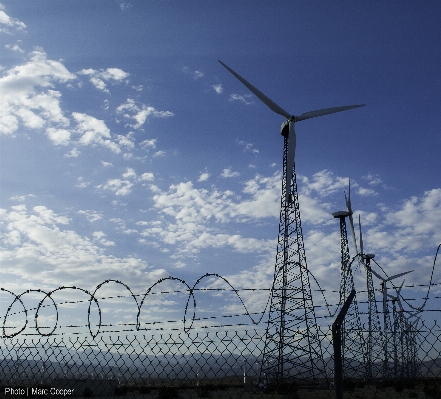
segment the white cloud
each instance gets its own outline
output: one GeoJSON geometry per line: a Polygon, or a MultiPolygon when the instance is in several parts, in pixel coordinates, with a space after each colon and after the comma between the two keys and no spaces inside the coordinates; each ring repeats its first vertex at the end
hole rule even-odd
{"type": "Polygon", "coordinates": [[[238,172],[233,172],[231,168],[226,168],[225,170],[224,168],[221,174],[221,177],[228,178],[232,177],[236,177],[240,175],[240,173],[238,172]]]}
{"type": "Polygon", "coordinates": [[[102,186],[98,186],[98,188],[102,187],[109,190],[113,191],[116,195],[120,195],[124,196],[130,194],[133,186],[133,183],[127,180],[117,179],[110,179],[102,186]]]}
{"type": "Polygon", "coordinates": [[[103,218],[102,213],[102,212],[95,211],[91,210],[81,210],[77,212],[78,214],[85,215],[89,222],[93,222],[92,223],[103,218]]]}
{"type": "Polygon", "coordinates": [[[81,152],[78,149],[74,148],[73,149],[64,155],[64,157],[78,157],[81,152]]]}
{"type": "Polygon", "coordinates": [[[90,182],[84,181],[84,178],[82,177],[80,177],[76,180],[78,180],[78,184],[75,185],[77,186],[75,187],[84,188],[90,185],[90,182]]]}
{"type": "Polygon", "coordinates": [[[191,70],[187,67],[185,65],[183,68],[184,73],[192,75],[192,77],[196,80],[204,76],[203,72],[197,70],[193,71],[189,71],[191,70]]]}
{"type": "Polygon", "coordinates": [[[26,26],[23,22],[15,18],[13,18],[9,16],[2,10],[0,10],[0,32],[11,34],[10,30],[7,28],[14,28],[18,30],[23,30],[27,27],[26,26]]]}
{"type": "MultiPolygon", "coordinates": [[[[68,218],[59,215],[43,206],[35,207],[29,210],[23,204],[9,209],[3,209],[0,213],[0,245],[2,249],[0,253],[0,261],[2,265],[0,272],[3,282],[5,276],[16,276],[20,278],[19,288],[23,289],[26,285],[32,288],[38,287],[42,289],[74,285],[91,290],[98,284],[108,279],[110,275],[114,278],[127,283],[133,288],[143,289],[145,285],[151,284],[168,275],[164,269],[148,271],[149,267],[145,261],[133,258],[120,258],[110,255],[105,255],[103,249],[95,245],[89,238],[78,235],[75,231],[68,229],[70,223],[68,218]]],[[[112,242],[105,239],[105,232],[98,231],[93,234],[93,240],[107,248],[113,246],[112,242]]]]}
{"type": "Polygon", "coordinates": [[[160,157],[165,156],[166,152],[165,154],[165,151],[161,151],[163,150],[159,151],[158,151],[153,154],[153,157],[160,157]]]}
{"type": "Polygon", "coordinates": [[[19,123],[18,122],[17,118],[13,115],[6,115],[2,114],[4,115],[0,115],[0,133],[5,134],[11,134],[15,132],[18,128],[19,123]]]}
{"type": "Polygon", "coordinates": [[[187,264],[186,263],[181,261],[177,261],[174,265],[174,268],[183,268],[187,266],[187,264]]]}
{"type": "Polygon", "coordinates": [[[380,178],[378,174],[374,175],[373,176],[370,172],[368,175],[364,176],[362,176],[363,179],[367,181],[369,185],[374,186],[378,185],[382,183],[382,179],[380,178]]]}
{"type": "Polygon", "coordinates": [[[200,182],[202,182],[208,180],[208,179],[210,175],[209,173],[205,172],[201,174],[197,181],[200,182]]]}
{"type": "MultiPolygon", "coordinates": [[[[408,199],[400,206],[393,210],[382,208],[378,212],[358,211],[362,216],[363,226],[371,226],[363,229],[365,251],[376,253],[376,261],[384,267],[389,276],[401,272],[414,269],[418,272],[406,275],[406,284],[425,284],[425,291],[429,279],[435,251],[440,240],[439,229],[441,222],[441,189],[426,191],[423,195],[408,199]]],[[[337,290],[340,277],[340,239],[338,225],[330,216],[330,212],[324,212],[322,220],[312,229],[310,223],[317,219],[317,215],[308,215],[306,211],[310,205],[311,197],[300,196],[300,207],[303,225],[309,227],[303,230],[308,266],[326,293],[329,303],[338,303],[338,295],[329,291],[337,290]],[[332,231],[323,223],[331,219],[335,226],[332,231]]],[[[251,269],[232,275],[225,275],[235,286],[258,286],[263,281],[263,287],[268,287],[272,277],[274,248],[268,248],[268,260],[251,269]]],[[[354,275],[357,290],[363,291],[357,299],[365,301],[365,293],[366,281],[364,271],[362,270],[354,275]]],[[[329,204],[323,203],[322,198],[329,197],[329,191],[321,186],[313,186],[324,195],[314,199],[318,208],[326,210],[329,204]]],[[[264,306],[260,297],[251,295],[245,300],[251,307],[255,303],[264,306]]],[[[245,188],[252,193],[259,193],[259,189],[252,180],[245,188]]],[[[314,305],[324,304],[319,295],[314,294],[314,305]]],[[[339,181],[334,175],[331,185],[339,181]]],[[[311,280],[312,287],[316,284],[311,280]]],[[[216,287],[215,283],[209,287],[216,287]]],[[[414,292],[412,295],[421,295],[414,292]]]]}
{"type": "Polygon", "coordinates": [[[361,187],[359,187],[357,193],[362,196],[374,196],[378,194],[375,190],[365,188],[361,187]]]}
{"type": "Polygon", "coordinates": [[[136,120],[136,123],[130,126],[136,129],[141,128],[149,117],[162,118],[170,117],[174,115],[171,111],[158,111],[153,107],[142,104],[140,106],[136,105],[135,101],[129,98],[125,103],[117,107],[117,112],[123,114],[124,118],[136,120]]]}
{"type": "Polygon", "coordinates": [[[79,144],[86,146],[91,145],[100,145],[107,148],[116,153],[120,153],[121,151],[117,144],[111,141],[110,131],[103,120],[97,119],[89,115],[77,112],[73,112],[72,115],[77,123],[76,133],[80,134],[79,144]]]}
{"type": "Polygon", "coordinates": [[[123,12],[128,10],[128,9],[132,8],[132,4],[127,2],[121,2],[120,5],[120,7],[123,12]]]}
{"type": "Polygon", "coordinates": [[[104,232],[100,231],[96,232],[94,232],[93,235],[94,241],[96,241],[105,246],[114,246],[115,244],[114,242],[106,240],[104,237],[106,237],[106,235],[104,232]]]}
{"type": "Polygon", "coordinates": [[[38,48],[30,54],[30,60],[24,64],[9,69],[0,80],[0,91],[2,95],[0,99],[0,134],[15,134],[20,124],[32,129],[40,129],[45,126],[50,127],[64,128],[69,125],[69,120],[63,114],[60,104],[61,93],[53,88],[60,83],[66,83],[76,78],[58,61],[47,60],[45,51],[38,48]]]}
{"type": "Polygon", "coordinates": [[[112,199],[111,204],[115,206],[119,206],[123,207],[127,206],[127,203],[120,200],[113,200],[112,199]]]}
{"type": "Polygon", "coordinates": [[[256,154],[259,153],[259,150],[255,149],[253,143],[247,143],[243,141],[237,141],[240,146],[243,146],[244,152],[247,151],[249,151],[256,154]]]}
{"type": "Polygon", "coordinates": [[[203,77],[204,75],[201,71],[197,71],[197,69],[194,73],[193,77],[195,78],[193,79],[197,79],[203,77]]]}
{"type": "Polygon", "coordinates": [[[107,80],[123,81],[125,79],[129,76],[129,74],[122,70],[118,68],[107,68],[106,70],[101,72],[100,76],[107,80]]]}
{"type": "Polygon", "coordinates": [[[122,176],[127,179],[128,178],[136,178],[136,174],[134,170],[135,169],[129,168],[127,168],[127,170],[122,176]]]}
{"type": "Polygon", "coordinates": [[[215,84],[217,85],[212,85],[213,90],[218,94],[220,94],[224,91],[223,90],[222,84],[215,84]]]}
{"type": "Polygon", "coordinates": [[[107,93],[110,93],[105,82],[121,82],[128,78],[129,74],[122,70],[118,68],[108,68],[106,69],[97,70],[91,69],[84,69],[78,72],[78,74],[83,75],[89,76],[90,82],[98,89],[107,93]]]}
{"type": "Polygon", "coordinates": [[[126,136],[123,136],[119,134],[116,135],[116,140],[118,140],[118,144],[121,146],[124,146],[128,148],[128,149],[132,149],[135,148],[135,140],[133,132],[129,132],[126,136]]]}
{"type": "Polygon", "coordinates": [[[50,140],[56,145],[61,145],[66,146],[68,145],[70,141],[71,133],[69,130],[65,129],[59,129],[50,127],[46,129],[46,133],[50,140]]]}
{"type": "Polygon", "coordinates": [[[123,179],[109,179],[105,184],[97,186],[97,188],[101,188],[113,191],[116,195],[120,195],[125,196],[131,193],[133,186],[137,183],[141,183],[147,181],[153,181],[154,177],[153,173],[149,172],[144,172],[139,177],[133,168],[127,168],[126,171],[122,175],[123,179]]]}
{"type": "Polygon", "coordinates": [[[31,198],[36,198],[36,195],[32,194],[28,194],[26,195],[18,196],[14,196],[10,198],[11,200],[16,201],[25,201],[28,197],[31,198]]]}
{"type": "Polygon", "coordinates": [[[229,100],[230,101],[238,101],[242,102],[247,105],[253,104],[253,102],[248,100],[253,96],[250,94],[241,95],[237,94],[231,94],[229,100]]]}
{"type": "Polygon", "coordinates": [[[138,230],[134,229],[127,229],[123,231],[123,234],[126,234],[139,233],[138,230]]]}
{"type": "Polygon", "coordinates": [[[384,223],[374,227],[370,232],[376,247],[391,251],[395,253],[402,251],[417,251],[423,248],[434,247],[440,242],[441,210],[441,189],[433,189],[424,193],[421,197],[414,196],[407,200],[396,210],[391,210],[384,215],[384,223]],[[393,227],[395,231],[391,234],[386,234],[386,227],[393,227]]]}
{"type": "Polygon", "coordinates": [[[343,192],[348,186],[349,178],[335,176],[333,173],[327,170],[323,170],[314,174],[311,180],[304,176],[300,176],[302,183],[301,192],[309,195],[314,192],[321,196],[327,196],[336,192],[339,191],[343,192]]]}
{"type": "Polygon", "coordinates": [[[149,172],[147,172],[143,173],[139,178],[139,181],[150,181],[154,180],[154,176],[153,173],[149,172]]]}
{"type": "MultiPolygon", "coordinates": [[[[154,195],[155,208],[162,213],[172,217],[173,222],[162,221],[148,222],[142,222],[143,225],[148,226],[141,234],[152,239],[159,239],[166,245],[178,245],[178,253],[189,255],[198,253],[201,248],[214,247],[228,247],[238,252],[254,252],[259,253],[267,251],[270,247],[274,247],[274,242],[270,240],[263,240],[250,237],[244,237],[238,234],[230,234],[218,230],[220,226],[216,227],[210,227],[210,219],[217,223],[229,223],[233,218],[237,221],[254,218],[256,213],[260,210],[267,213],[262,217],[268,216],[268,208],[267,197],[263,195],[248,202],[237,203],[233,202],[234,193],[230,191],[221,192],[214,188],[209,191],[205,189],[195,189],[190,181],[171,186],[168,193],[161,193],[154,195]]],[[[269,216],[277,215],[278,209],[269,216]]]]}
{"type": "MultiPolygon", "coordinates": [[[[162,219],[156,224],[150,224],[141,234],[152,239],[158,239],[166,245],[178,245],[178,253],[187,254],[197,254],[201,248],[212,247],[229,247],[238,252],[244,251],[248,248],[258,251],[256,248],[261,244],[261,251],[265,252],[264,247],[269,251],[275,250],[268,242],[230,233],[227,223],[254,223],[269,218],[273,223],[279,218],[280,202],[281,175],[279,171],[268,177],[257,175],[244,183],[241,196],[229,190],[221,191],[212,185],[211,190],[194,188],[191,182],[172,185],[166,193],[157,187],[153,199],[159,212],[173,220],[162,219]]],[[[342,190],[340,204],[344,204],[343,190],[347,188],[347,179],[335,175],[325,170],[315,174],[311,179],[299,176],[302,181],[302,192],[298,194],[303,222],[316,229],[314,234],[309,234],[309,246],[314,241],[318,247],[328,240],[329,226],[336,223],[330,214],[339,208],[333,203],[322,200],[342,190]]],[[[356,216],[362,212],[364,226],[373,225],[382,219],[377,212],[366,212],[356,211],[356,216]]],[[[338,237],[338,230],[333,232],[331,242],[338,237]]],[[[323,253],[316,259],[325,259],[327,254],[323,253]]],[[[364,235],[369,236],[371,232],[367,231],[364,235]]],[[[370,239],[366,238],[367,246],[370,239]]],[[[230,170],[226,175],[232,174],[230,170]]]]}
{"type": "Polygon", "coordinates": [[[23,51],[19,46],[20,45],[14,44],[16,45],[11,45],[7,44],[6,46],[5,44],[5,48],[10,49],[10,50],[22,53],[24,53],[24,49],[23,51]]]}
{"type": "Polygon", "coordinates": [[[148,139],[150,140],[145,140],[140,143],[140,145],[144,148],[148,148],[150,147],[154,149],[155,147],[156,149],[156,143],[157,139],[148,139]]]}

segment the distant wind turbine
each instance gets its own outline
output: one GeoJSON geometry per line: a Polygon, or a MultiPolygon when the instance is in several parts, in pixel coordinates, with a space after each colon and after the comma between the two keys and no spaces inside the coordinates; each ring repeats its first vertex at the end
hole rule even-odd
{"type": "Polygon", "coordinates": [[[383,299],[383,314],[384,350],[384,358],[383,375],[385,376],[389,374],[388,361],[389,363],[389,346],[390,344],[389,339],[390,321],[388,313],[387,300],[387,282],[399,277],[403,276],[413,271],[414,270],[400,273],[385,279],[380,275],[372,269],[371,270],[372,274],[381,280],[383,299]]]}

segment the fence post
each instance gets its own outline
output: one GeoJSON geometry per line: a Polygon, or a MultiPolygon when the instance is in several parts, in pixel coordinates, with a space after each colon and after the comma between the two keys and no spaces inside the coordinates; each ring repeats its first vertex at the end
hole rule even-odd
{"type": "Polygon", "coordinates": [[[339,313],[332,326],[333,347],[334,353],[334,382],[336,395],[336,399],[343,399],[343,366],[342,362],[341,339],[341,332],[340,328],[344,320],[345,316],[352,301],[356,292],[354,288],[348,297],[345,302],[339,313]]]}

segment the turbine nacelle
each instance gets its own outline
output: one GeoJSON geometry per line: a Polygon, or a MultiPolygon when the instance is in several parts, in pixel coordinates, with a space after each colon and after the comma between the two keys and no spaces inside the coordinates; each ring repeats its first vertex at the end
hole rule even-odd
{"type": "Polygon", "coordinates": [[[335,218],[344,218],[350,215],[349,212],[345,211],[339,211],[332,213],[332,216],[335,218]]]}

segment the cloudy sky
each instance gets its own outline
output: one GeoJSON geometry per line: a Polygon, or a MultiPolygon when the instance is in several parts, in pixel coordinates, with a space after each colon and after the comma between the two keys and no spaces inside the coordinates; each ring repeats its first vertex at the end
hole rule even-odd
{"type": "MultiPolygon", "coordinates": [[[[18,294],[28,289],[53,290],[61,286],[76,286],[92,292],[103,281],[116,278],[129,286],[138,296],[160,279],[174,276],[193,286],[204,273],[222,274],[237,289],[258,288],[263,290],[240,292],[250,312],[263,312],[273,276],[279,217],[283,139],[279,134],[283,117],[273,113],[217,62],[219,58],[293,115],[334,106],[366,103],[366,107],[297,123],[296,165],[302,222],[308,266],[331,302],[336,304],[340,263],[339,224],[330,213],[345,209],[344,192],[351,177],[354,219],[361,215],[365,248],[389,275],[415,268],[404,284],[428,284],[435,252],[441,240],[441,137],[440,133],[441,81],[441,6],[439,2],[352,3],[348,2],[204,2],[121,1],[91,2],[38,0],[30,2],[3,1],[0,7],[0,103],[1,177],[0,206],[1,286],[18,294]]],[[[207,317],[244,312],[234,293],[198,292],[198,311],[206,310],[207,317]],[[208,309],[216,302],[216,312],[208,309]]],[[[187,300],[186,294],[175,293],[151,301],[147,313],[161,320],[180,320],[187,300]]],[[[154,287],[156,291],[184,290],[183,282],[168,280],[154,287]]],[[[110,283],[101,288],[103,293],[127,294],[126,287],[110,283]]],[[[219,279],[204,279],[200,286],[229,287],[219,279]]],[[[357,290],[365,289],[365,272],[356,272],[357,290]]],[[[427,287],[407,291],[409,297],[422,298],[427,287]]],[[[69,295],[66,290],[53,295],[59,301],[69,295]]],[[[434,282],[438,283],[440,274],[435,270],[434,282]]]]}

